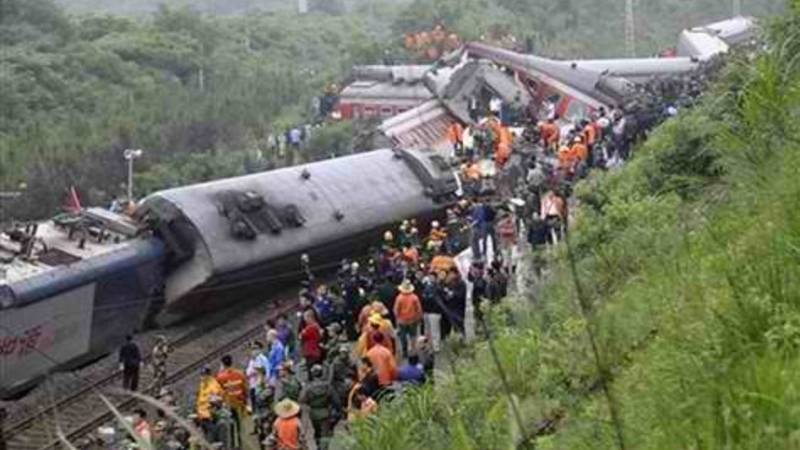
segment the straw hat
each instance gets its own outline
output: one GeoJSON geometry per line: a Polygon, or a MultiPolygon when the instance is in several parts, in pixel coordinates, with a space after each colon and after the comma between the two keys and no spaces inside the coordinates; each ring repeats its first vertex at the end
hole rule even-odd
{"type": "Polygon", "coordinates": [[[380,326],[382,323],[382,317],[378,314],[373,314],[369,316],[368,320],[369,324],[377,326],[380,326]]]}
{"type": "Polygon", "coordinates": [[[281,418],[287,419],[295,416],[300,413],[300,408],[299,404],[295,402],[290,399],[284,399],[276,404],[274,407],[274,411],[277,416],[281,418]]]}
{"type": "Polygon", "coordinates": [[[384,316],[388,314],[389,314],[389,310],[380,300],[376,300],[371,303],[370,304],[370,310],[371,310],[373,314],[377,314],[380,316],[384,316]]]}
{"type": "Polygon", "coordinates": [[[398,290],[402,293],[410,293],[414,292],[415,288],[413,284],[407,279],[406,279],[398,286],[398,290]]]}

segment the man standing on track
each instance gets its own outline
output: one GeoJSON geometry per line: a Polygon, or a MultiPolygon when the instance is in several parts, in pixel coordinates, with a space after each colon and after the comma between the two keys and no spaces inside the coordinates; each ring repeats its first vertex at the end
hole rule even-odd
{"type": "Polygon", "coordinates": [[[248,383],[245,374],[241,371],[233,367],[233,358],[229,355],[224,355],[221,360],[223,366],[221,371],[217,374],[216,379],[222,387],[224,391],[224,401],[230,408],[233,414],[235,432],[234,433],[233,442],[235,448],[241,448],[241,438],[242,432],[241,423],[246,413],[246,409],[248,393],[248,383]]]}
{"type": "Polygon", "coordinates": [[[123,389],[134,391],[138,390],[139,376],[139,371],[142,359],[139,347],[133,341],[133,336],[127,335],[125,344],[119,349],[119,359],[120,367],[123,373],[123,389]]]}
{"type": "Polygon", "coordinates": [[[414,292],[414,285],[406,278],[398,288],[400,294],[396,297],[393,310],[399,329],[398,335],[401,347],[403,357],[408,357],[409,353],[409,342],[413,343],[416,339],[419,333],[419,327],[423,317],[423,311],[419,297],[414,292]]]}

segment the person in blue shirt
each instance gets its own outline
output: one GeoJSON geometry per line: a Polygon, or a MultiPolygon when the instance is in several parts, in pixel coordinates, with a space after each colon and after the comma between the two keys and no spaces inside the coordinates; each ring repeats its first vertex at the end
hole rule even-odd
{"type": "Polygon", "coordinates": [[[328,292],[327,286],[321,284],[318,289],[318,294],[313,305],[319,316],[323,326],[326,326],[334,320],[335,312],[335,307],[332,296],[328,292]]]}
{"type": "Polygon", "coordinates": [[[268,365],[267,370],[267,378],[270,384],[274,385],[278,377],[280,368],[286,357],[286,350],[284,345],[278,337],[278,333],[275,329],[271,329],[267,334],[267,338],[269,347],[269,351],[267,354],[268,365]]]}
{"type": "Polygon", "coordinates": [[[406,383],[416,385],[420,385],[426,382],[426,377],[424,369],[417,355],[412,354],[408,358],[407,364],[402,365],[398,370],[397,380],[402,383],[406,383]]]}

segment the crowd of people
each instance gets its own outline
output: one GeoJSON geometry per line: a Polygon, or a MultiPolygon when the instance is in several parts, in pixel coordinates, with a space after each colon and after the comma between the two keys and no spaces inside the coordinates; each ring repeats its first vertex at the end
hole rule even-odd
{"type": "MultiPolygon", "coordinates": [[[[228,354],[221,359],[219,371],[207,366],[202,372],[192,413],[188,415],[208,439],[224,449],[240,448],[244,440],[256,438],[262,448],[286,450],[308,448],[304,439],[314,436],[316,447],[324,449],[335,428],[370,415],[407,387],[433,381],[434,358],[447,336],[465,333],[468,279],[471,283],[476,313],[480,319],[483,301],[497,302],[506,295],[510,271],[499,248],[493,253],[488,247],[492,240],[470,239],[470,229],[489,229],[511,215],[501,207],[498,215],[494,205],[482,198],[461,201],[447,212],[447,222],[407,220],[385,234],[364,260],[342,260],[333,281],[325,282],[315,274],[308,254],[301,257],[300,264],[304,278],[297,298],[301,309],[296,314],[282,315],[266,323],[263,340],[251,342],[249,359],[235,360],[228,354]],[[466,274],[461,273],[455,256],[472,244],[477,252],[466,274]],[[312,433],[300,416],[303,410],[307,411],[312,433]],[[484,259],[487,253],[497,255],[487,263],[484,259]]],[[[161,416],[150,427],[145,410],[138,410],[133,423],[138,433],[156,444],[156,448],[180,448],[190,440],[188,435],[161,416]]],[[[120,359],[141,359],[128,343],[120,359]]],[[[172,394],[165,386],[160,393],[171,401],[172,394]]],[[[159,340],[159,354],[167,352],[159,340]]]]}
{"type": "MultiPolygon", "coordinates": [[[[637,137],[624,112],[600,110],[571,124],[552,114],[547,119],[507,125],[488,107],[489,114],[472,127],[454,123],[446,133],[452,145],[451,159],[461,169],[462,195],[440,219],[422,222],[412,218],[385,232],[363,260],[342,260],[334,279],[316,274],[309,255],[302,255],[299,265],[304,278],[298,296],[299,312],[267,321],[262,339],[251,342],[249,358],[236,360],[229,354],[221,358],[219,370],[204,367],[189,416],[208,440],[223,449],[238,449],[249,438],[265,449],[296,450],[326,447],[335,429],[370,416],[409,386],[432,382],[436,356],[449,336],[466,334],[467,301],[472,300],[476,332],[483,331],[485,304],[496,303],[507,295],[516,270],[514,252],[521,237],[533,248],[558,242],[566,232],[570,187],[593,168],[606,170],[626,160],[637,137]],[[459,256],[469,248],[467,259],[459,256]],[[503,181],[513,173],[512,182],[503,181]]],[[[145,410],[137,410],[134,422],[137,432],[155,444],[155,448],[189,448],[189,436],[160,411],[151,428],[145,410]]],[[[173,394],[163,385],[168,347],[161,339],[153,351],[156,384],[166,404],[176,404],[173,394]]],[[[119,359],[137,362],[142,358],[127,345],[119,359]]],[[[136,388],[128,377],[126,388],[136,388]]],[[[534,275],[542,269],[534,264],[534,275]]]]}

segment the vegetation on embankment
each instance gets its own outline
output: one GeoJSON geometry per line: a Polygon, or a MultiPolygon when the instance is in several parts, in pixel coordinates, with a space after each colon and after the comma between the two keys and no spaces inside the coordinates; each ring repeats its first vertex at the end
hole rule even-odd
{"type": "Polygon", "coordinates": [[[417,450],[496,450],[534,447],[519,442],[538,431],[537,449],[598,449],[621,448],[633,449],[800,448],[798,396],[800,392],[800,230],[800,24],[800,1],[792,0],[791,12],[767,27],[769,50],[754,59],[742,55],[730,63],[723,78],[694,111],[686,111],[657,129],[620,173],[595,173],[575,190],[581,204],[569,238],[577,269],[573,274],[564,247],[551,261],[552,274],[536,301],[512,300],[493,314],[494,341],[524,423],[518,428],[485,341],[460,350],[460,358],[444,380],[383,406],[379,415],[353,427],[351,435],[340,437],[348,449],[417,450]],[[588,311],[583,311],[576,295],[576,279],[581,285],[588,311]],[[600,357],[597,365],[587,333],[594,337],[600,357]],[[611,395],[602,394],[605,382],[611,395]]]}

